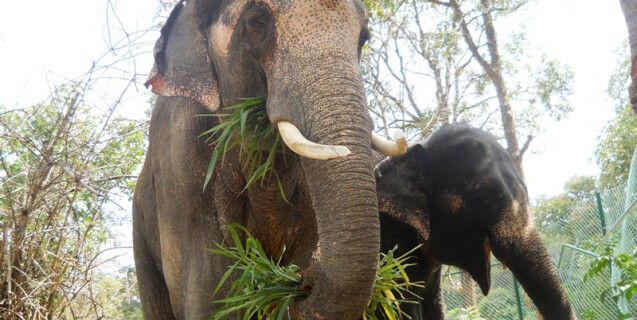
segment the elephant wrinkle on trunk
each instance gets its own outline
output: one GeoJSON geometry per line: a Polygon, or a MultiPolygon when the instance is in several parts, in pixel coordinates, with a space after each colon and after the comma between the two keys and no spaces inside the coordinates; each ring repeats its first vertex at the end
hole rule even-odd
{"type": "MultiPolygon", "coordinates": [[[[304,287],[307,297],[296,301],[289,311],[294,319],[359,319],[371,294],[378,261],[380,232],[372,156],[372,122],[367,110],[358,60],[367,34],[367,11],[361,0],[193,0],[179,2],[163,27],[155,49],[155,64],[147,83],[158,96],[151,118],[148,150],[133,200],[133,229],[135,256],[144,319],[206,319],[218,308],[212,301],[226,296],[233,279],[229,279],[213,299],[211,295],[232,261],[205,251],[218,243],[229,243],[224,226],[233,223],[243,225],[263,246],[267,254],[276,259],[283,253],[282,263],[299,265],[305,277],[304,287]],[[293,135],[291,149],[332,150],[326,157],[321,151],[318,158],[336,158],[328,161],[310,159],[293,153],[277,156],[274,165],[278,178],[256,183],[244,190],[250,169],[238,146],[227,150],[224,161],[217,162],[206,189],[202,190],[213,148],[200,134],[220,123],[221,118],[198,116],[221,114],[244,97],[267,96],[267,116],[273,126],[294,127],[301,135],[293,135]],[[280,195],[280,186],[288,202],[280,195]]],[[[281,135],[289,141],[286,128],[281,135]]]]}
{"type": "Polygon", "coordinates": [[[360,317],[371,294],[378,262],[379,242],[379,231],[377,202],[371,157],[371,121],[368,114],[360,107],[365,105],[362,93],[362,83],[338,84],[330,91],[335,95],[325,99],[324,94],[310,90],[300,99],[304,105],[311,106],[310,117],[314,121],[308,122],[301,129],[308,138],[322,144],[332,144],[347,147],[352,153],[346,157],[325,161],[300,158],[301,166],[316,216],[319,247],[318,252],[319,259],[312,267],[313,284],[312,293],[307,300],[298,303],[300,318],[314,318],[318,314],[327,319],[356,319],[360,317]],[[361,127],[366,127],[369,131],[357,130],[361,127]],[[350,121],[338,121],[347,117],[350,121]]]}
{"type": "Polygon", "coordinates": [[[486,296],[490,286],[490,251],[511,270],[535,305],[544,319],[577,319],[537,231],[530,211],[526,187],[520,178],[508,153],[486,132],[460,125],[448,125],[435,132],[424,141],[409,148],[405,155],[382,160],[375,168],[381,227],[381,251],[385,252],[398,244],[398,255],[420,244],[424,245],[414,255],[419,265],[406,269],[411,281],[425,281],[425,288],[416,288],[414,293],[423,298],[418,305],[406,305],[406,312],[414,319],[444,319],[444,310],[440,285],[440,268],[443,263],[467,270],[486,296]]]}

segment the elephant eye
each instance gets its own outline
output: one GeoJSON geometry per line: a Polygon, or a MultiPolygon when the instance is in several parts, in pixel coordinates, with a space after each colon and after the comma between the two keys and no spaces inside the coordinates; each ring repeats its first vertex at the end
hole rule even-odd
{"type": "Polygon", "coordinates": [[[270,23],[269,14],[264,8],[257,7],[252,10],[246,13],[245,20],[245,28],[246,34],[249,38],[245,40],[247,40],[251,47],[255,47],[259,45],[266,40],[269,33],[269,27],[270,23]]]}
{"type": "Polygon", "coordinates": [[[362,31],[360,36],[361,40],[361,42],[365,43],[370,40],[371,35],[368,28],[366,26],[362,31]]]}
{"type": "Polygon", "coordinates": [[[261,12],[258,12],[254,11],[247,14],[246,21],[248,27],[261,27],[265,25],[266,23],[265,18],[261,12]]]}
{"type": "Polygon", "coordinates": [[[359,38],[359,48],[363,48],[361,47],[370,40],[371,35],[368,27],[366,23],[365,25],[361,30],[361,32],[359,38]]]}

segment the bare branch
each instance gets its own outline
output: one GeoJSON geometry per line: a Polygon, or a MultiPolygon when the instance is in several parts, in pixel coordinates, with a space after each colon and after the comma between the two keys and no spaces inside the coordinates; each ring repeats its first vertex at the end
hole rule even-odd
{"type": "Polygon", "coordinates": [[[534,137],[532,136],[534,135],[528,135],[526,140],[521,149],[520,150],[520,157],[524,157],[523,156],[527,150],[530,144],[534,137]]]}

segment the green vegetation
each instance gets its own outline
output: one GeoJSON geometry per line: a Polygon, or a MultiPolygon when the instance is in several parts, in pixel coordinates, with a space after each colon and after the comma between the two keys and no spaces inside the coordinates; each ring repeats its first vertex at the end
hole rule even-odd
{"type": "Polygon", "coordinates": [[[96,269],[107,257],[102,255],[115,235],[112,227],[118,221],[116,195],[132,196],[135,177],[133,173],[141,161],[144,147],[144,124],[114,116],[111,108],[99,114],[82,99],[86,89],[76,85],[58,87],[48,100],[26,108],[0,109],[0,234],[2,239],[0,247],[0,319],[25,319],[94,317],[139,318],[139,299],[136,293],[134,272],[104,273],[96,269]]]}
{"type": "MultiPolygon", "coordinates": [[[[597,244],[593,249],[601,249],[602,254],[593,261],[589,270],[585,277],[586,280],[608,271],[613,267],[618,269],[620,276],[617,282],[612,285],[601,293],[600,299],[604,300],[609,295],[615,303],[619,303],[620,298],[624,298],[628,303],[632,302],[633,297],[637,295],[637,247],[631,253],[616,253],[615,251],[618,245],[619,237],[612,237],[607,241],[597,244]]],[[[630,313],[624,313],[620,315],[620,319],[629,319],[636,315],[630,313]]]]}
{"type": "Polygon", "coordinates": [[[488,296],[481,300],[478,305],[481,315],[490,319],[517,319],[517,314],[515,296],[511,294],[511,292],[502,288],[496,288],[490,292],[488,296]]]}
{"type": "Polygon", "coordinates": [[[227,248],[217,243],[218,248],[210,251],[216,254],[227,257],[236,261],[226,272],[219,283],[213,294],[214,296],[236,269],[241,275],[234,281],[226,298],[214,302],[225,305],[212,315],[210,319],[226,319],[235,311],[238,319],[250,319],[256,315],[258,319],[264,319],[268,317],[274,319],[283,319],[288,311],[288,307],[294,298],[303,296],[302,281],[299,271],[299,267],[292,265],[284,267],[280,265],[280,259],[276,262],[270,259],[259,242],[251,236],[246,229],[238,225],[228,225],[227,229],[233,239],[234,247],[227,248]],[[245,232],[246,238],[243,246],[238,230],[245,232]]]}
{"type": "Polygon", "coordinates": [[[466,308],[458,308],[451,310],[445,315],[448,320],[485,320],[487,319],[480,316],[480,312],[477,306],[473,306],[466,308]]]}
{"type": "Polygon", "coordinates": [[[630,69],[630,63],[628,51],[628,44],[627,40],[618,52],[618,56],[622,57],[618,63],[617,67],[610,79],[607,91],[609,98],[614,105],[616,114],[614,118],[610,120],[604,128],[598,140],[597,148],[595,152],[596,161],[601,170],[600,183],[600,188],[607,188],[622,184],[627,181],[631,158],[637,144],[637,117],[631,107],[627,90],[629,81],[630,69]]]}
{"type": "MultiPolygon", "coordinates": [[[[234,260],[235,264],[231,266],[223,276],[214,293],[215,295],[230,276],[236,271],[239,275],[232,285],[226,298],[214,302],[224,305],[212,315],[210,319],[227,319],[231,314],[236,313],[238,319],[251,319],[254,315],[259,319],[284,319],[288,311],[289,306],[293,299],[303,297],[302,284],[303,280],[298,265],[280,266],[281,258],[276,262],[269,258],[258,240],[254,239],[244,227],[235,224],[226,226],[234,244],[234,247],[227,247],[217,243],[217,249],[210,250],[214,253],[234,260]],[[246,240],[242,242],[239,230],[245,234],[246,240]]],[[[409,303],[404,301],[406,292],[413,295],[408,289],[412,286],[418,286],[422,284],[410,282],[405,269],[413,264],[407,264],[408,256],[413,250],[398,258],[393,258],[393,249],[386,255],[382,254],[372,295],[362,319],[377,320],[377,313],[382,314],[385,319],[400,319],[403,315],[399,308],[402,303],[409,303]]]]}
{"type": "Polygon", "coordinates": [[[223,165],[226,154],[229,150],[236,146],[240,147],[240,156],[247,159],[243,169],[251,173],[244,187],[244,191],[254,183],[259,180],[263,182],[267,177],[268,181],[272,176],[276,178],[281,194],[285,200],[285,195],[278,175],[274,169],[274,163],[276,156],[280,151],[284,156],[286,148],[276,128],[272,126],[267,116],[266,109],[266,97],[246,98],[240,103],[226,108],[229,114],[216,114],[210,116],[219,116],[223,118],[219,124],[202,134],[214,137],[210,143],[215,146],[209,165],[204,184],[204,189],[209,182],[219,158],[221,158],[221,165],[223,165]]]}

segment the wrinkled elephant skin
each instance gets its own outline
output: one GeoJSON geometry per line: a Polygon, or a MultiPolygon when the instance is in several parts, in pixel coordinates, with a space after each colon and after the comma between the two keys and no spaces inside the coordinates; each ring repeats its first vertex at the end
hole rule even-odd
{"type": "Polygon", "coordinates": [[[225,225],[236,222],[244,226],[262,243],[270,257],[278,259],[285,247],[282,264],[293,263],[301,267],[308,296],[295,302],[290,314],[297,319],[358,319],[370,296],[378,261],[380,233],[371,146],[372,121],[368,114],[359,66],[360,51],[367,38],[367,11],[361,0],[195,0],[180,2],[170,14],[155,48],[155,65],[147,83],[159,95],[151,116],[148,153],[134,194],[133,215],[134,250],[144,319],[207,319],[217,307],[211,300],[224,297],[233,279],[229,279],[216,297],[211,296],[220,279],[232,262],[206,251],[226,238],[225,225]],[[268,117],[272,125],[289,122],[308,140],[319,144],[341,146],[349,150],[346,157],[324,161],[309,159],[289,152],[276,158],[275,167],[288,203],[282,197],[276,179],[256,184],[242,192],[250,175],[238,147],[232,148],[215,168],[207,189],[202,190],[212,149],[200,134],[219,123],[215,113],[225,113],[224,108],[240,102],[240,98],[266,96],[268,117]]]}
{"type": "Polygon", "coordinates": [[[425,281],[425,289],[415,289],[423,299],[419,305],[405,304],[408,313],[415,319],[444,319],[444,310],[440,284],[441,263],[465,269],[479,285],[485,295],[490,289],[490,256],[491,250],[498,259],[508,266],[533,301],[545,320],[560,320],[576,318],[536,228],[529,207],[526,186],[520,178],[508,153],[487,132],[458,125],[449,125],[435,132],[422,143],[414,145],[403,156],[385,159],[376,168],[381,229],[381,250],[386,251],[398,245],[400,254],[420,244],[424,244],[415,254],[415,262],[419,265],[407,269],[411,281],[425,281]]]}

